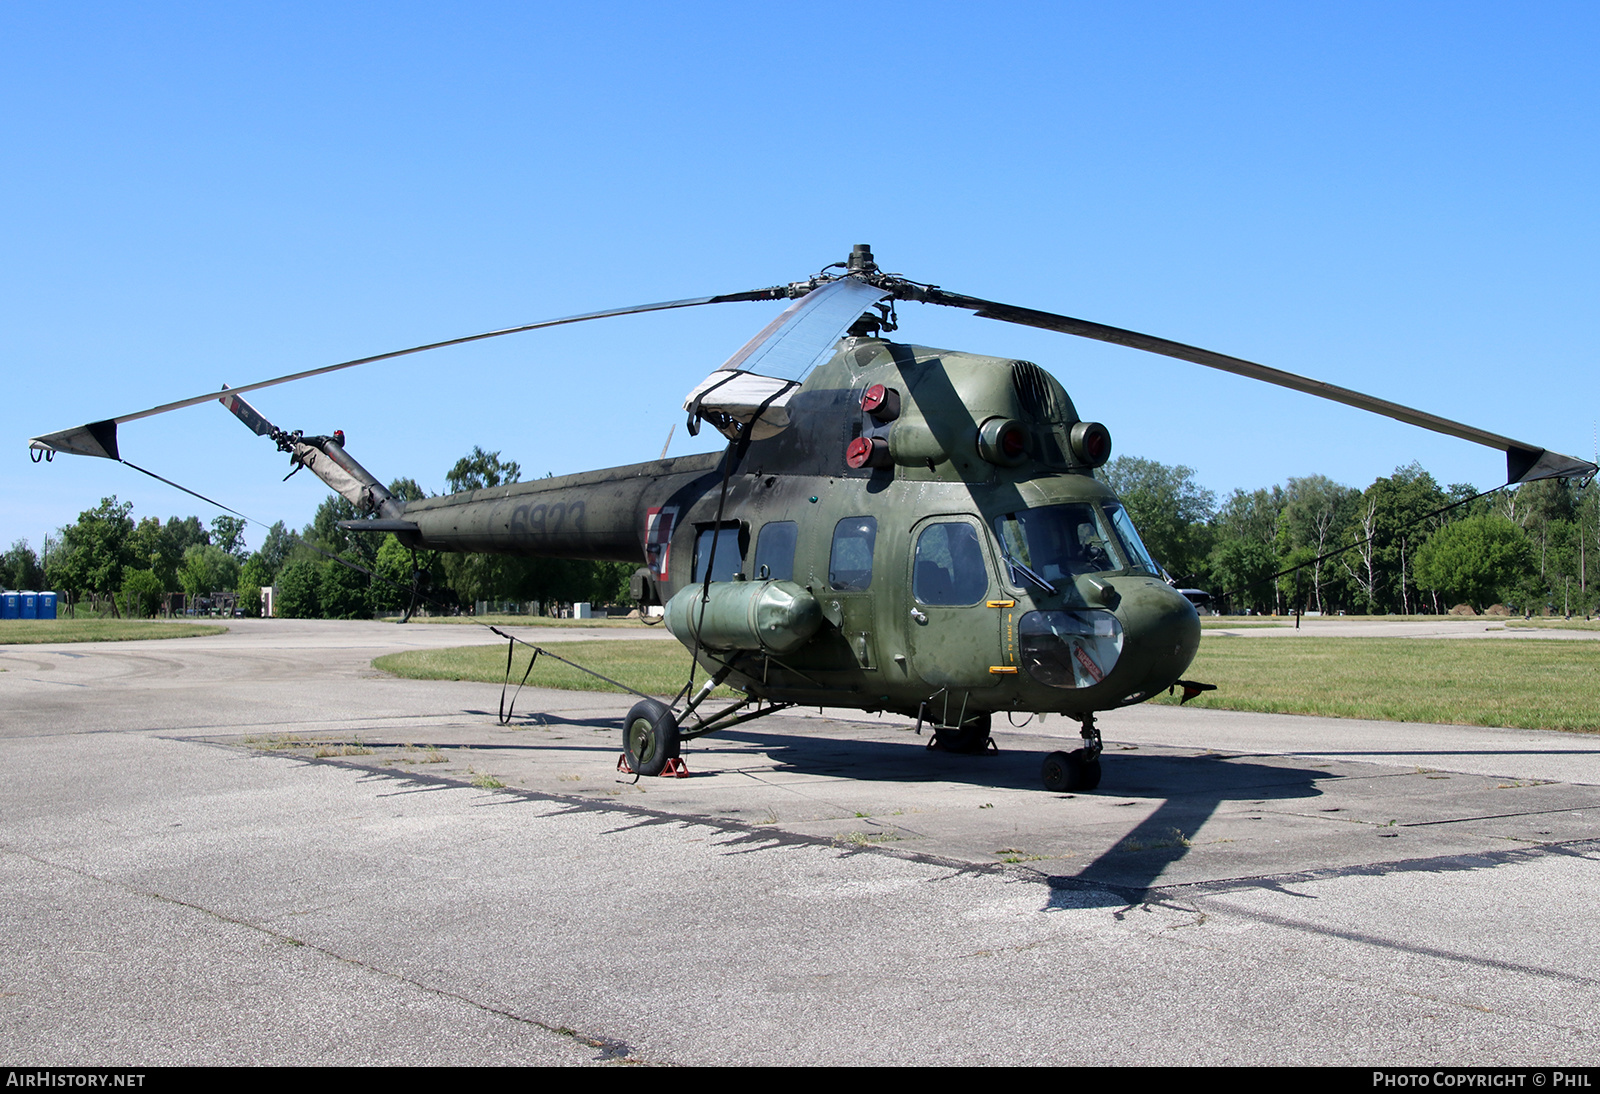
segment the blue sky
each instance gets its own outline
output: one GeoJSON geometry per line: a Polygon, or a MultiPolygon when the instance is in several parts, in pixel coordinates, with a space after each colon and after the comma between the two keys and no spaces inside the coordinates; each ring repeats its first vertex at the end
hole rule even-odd
{"type": "MultiPolygon", "coordinates": [[[[1595,345],[1600,9],[1588,4],[611,4],[318,4],[13,4],[0,8],[1,349],[7,398],[0,461],[0,540],[41,538],[111,493],[156,516],[216,511],[120,465],[71,457],[32,467],[25,438],[217,387],[515,322],[797,280],[868,241],[886,268],[963,292],[1146,331],[1342,384],[1578,456],[1595,449],[1595,345]]],[[[693,452],[679,410],[684,393],[775,313],[776,304],[737,304],[538,332],[262,391],[253,402],[279,426],[348,433],[351,451],[385,481],[406,474],[439,491],[449,465],[476,444],[521,462],[526,477],[653,459],[676,422],[672,452],[693,452]]],[[[1498,483],[1498,453],[1183,363],[907,304],[898,338],[1037,361],[1063,380],[1084,416],[1107,423],[1118,452],[1189,465],[1218,494],[1320,472],[1357,487],[1416,459],[1444,482],[1498,483]]],[[[124,456],[266,522],[306,523],[326,491],[308,474],[280,484],[285,459],[209,404],[122,427],[124,456]]]]}

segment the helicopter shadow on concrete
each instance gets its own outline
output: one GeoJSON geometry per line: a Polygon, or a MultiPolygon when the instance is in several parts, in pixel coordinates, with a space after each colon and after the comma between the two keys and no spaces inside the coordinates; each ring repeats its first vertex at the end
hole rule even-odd
{"type": "Polygon", "coordinates": [[[1085,842],[1096,842],[1108,848],[1073,875],[1052,878],[1052,905],[1082,907],[1084,891],[1114,892],[1119,902],[1130,902],[1155,885],[1168,868],[1188,854],[1189,840],[1224,806],[1321,797],[1320,783],[1339,776],[1326,768],[1305,768],[1246,756],[1118,749],[1114,744],[1102,759],[1103,778],[1098,790],[1088,795],[1052,794],[1039,788],[1044,751],[1002,745],[998,755],[963,755],[927,750],[925,736],[901,742],[784,735],[745,729],[718,735],[762,752],[783,771],[868,782],[911,784],[937,781],[977,787],[1020,790],[1060,800],[1060,820],[1051,820],[1047,837],[1057,840],[1073,825],[1072,798],[1134,803],[1141,799],[1160,799],[1159,807],[1124,833],[1107,832],[1103,819],[1085,826],[1085,842]]]}
{"type": "Polygon", "coordinates": [[[1105,774],[1096,796],[1162,800],[1156,809],[1075,874],[1050,878],[1054,892],[1049,906],[1081,906],[1084,889],[1109,889],[1131,904],[1143,899],[1169,869],[1189,852],[1191,839],[1225,805],[1264,805],[1269,802],[1322,797],[1324,792],[1317,784],[1340,776],[1326,768],[1303,768],[1284,763],[1262,762],[1262,758],[1214,753],[1195,755],[1146,753],[1138,756],[1114,749],[1101,758],[1105,774]]]}

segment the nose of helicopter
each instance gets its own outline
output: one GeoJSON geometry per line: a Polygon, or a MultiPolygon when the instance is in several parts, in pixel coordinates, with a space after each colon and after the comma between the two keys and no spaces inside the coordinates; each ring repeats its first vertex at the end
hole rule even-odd
{"type": "Polygon", "coordinates": [[[1183,676],[1197,653],[1201,632],[1198,613],[1190,601],[1164,582],[1153,578],[1118,579],[1114,583],[1121,599],[1114,610],[1124,629],[1125,643],[1122,659],[1123,664],[1141,669],[1130,692],[1144,699],[1170,687],[1183,676]]]}

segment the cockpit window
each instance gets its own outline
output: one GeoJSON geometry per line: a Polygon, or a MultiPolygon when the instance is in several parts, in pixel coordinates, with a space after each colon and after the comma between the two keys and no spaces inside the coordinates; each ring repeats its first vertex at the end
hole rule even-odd
{"type": "MultiPolygon", "coordinates": [[[[1157,573],[1123,508],[1111,502],[1103,509],[1095,503],[1082,502],[1020,510],[995,518],[995,531],[1014,572],[1020,566],[1056,588],[1071,584],[1074,577],[1086,574],[1125,571],[1157,573]]],[[[1014,582],[1029,576],[1026,572],[1013,575],[1014,582]]]]}
{"type": "Polygon", "coordinates": [[[1127,511],[1118,503],[1108,502],[1105,507],[1111,516],[1114,529],[1118,535],[1125,555],[1132,569],[1141,570],[1153,576],[1161,576],[1161,569],[1154,561],[1145,547],[1127,511]]]}

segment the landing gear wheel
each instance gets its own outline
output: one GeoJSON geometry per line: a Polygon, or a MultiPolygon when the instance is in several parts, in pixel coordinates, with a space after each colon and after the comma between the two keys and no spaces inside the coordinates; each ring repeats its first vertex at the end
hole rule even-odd
{"type": "Polygon", "coordinates": [[[960,727],[944,727],[936,729],[928,747],[961,754],[984,754],[991,741],[991,718],[988,714],[965,721],[960,727]]]}
{"type": "Polygon", "coordinates": [[[1101,768],[1098,758],[1088,761],[1082,748],[1069,753],[1057,751],[1046,756],[1042,769],[1043,782],[1048,790],[1059,792],[1092,791],[1098,787],[1101,777],[1101,768]]]}
{"type": "Polygon", "coordinates": [[[667,705],[652,699],[645,699],[634,705],[624,722],[623,733],[624,752],[628,766],[641,776],[656,776],[661,774],[670,761],[678,759],[680,738],[677,719],[667,705]]]}

